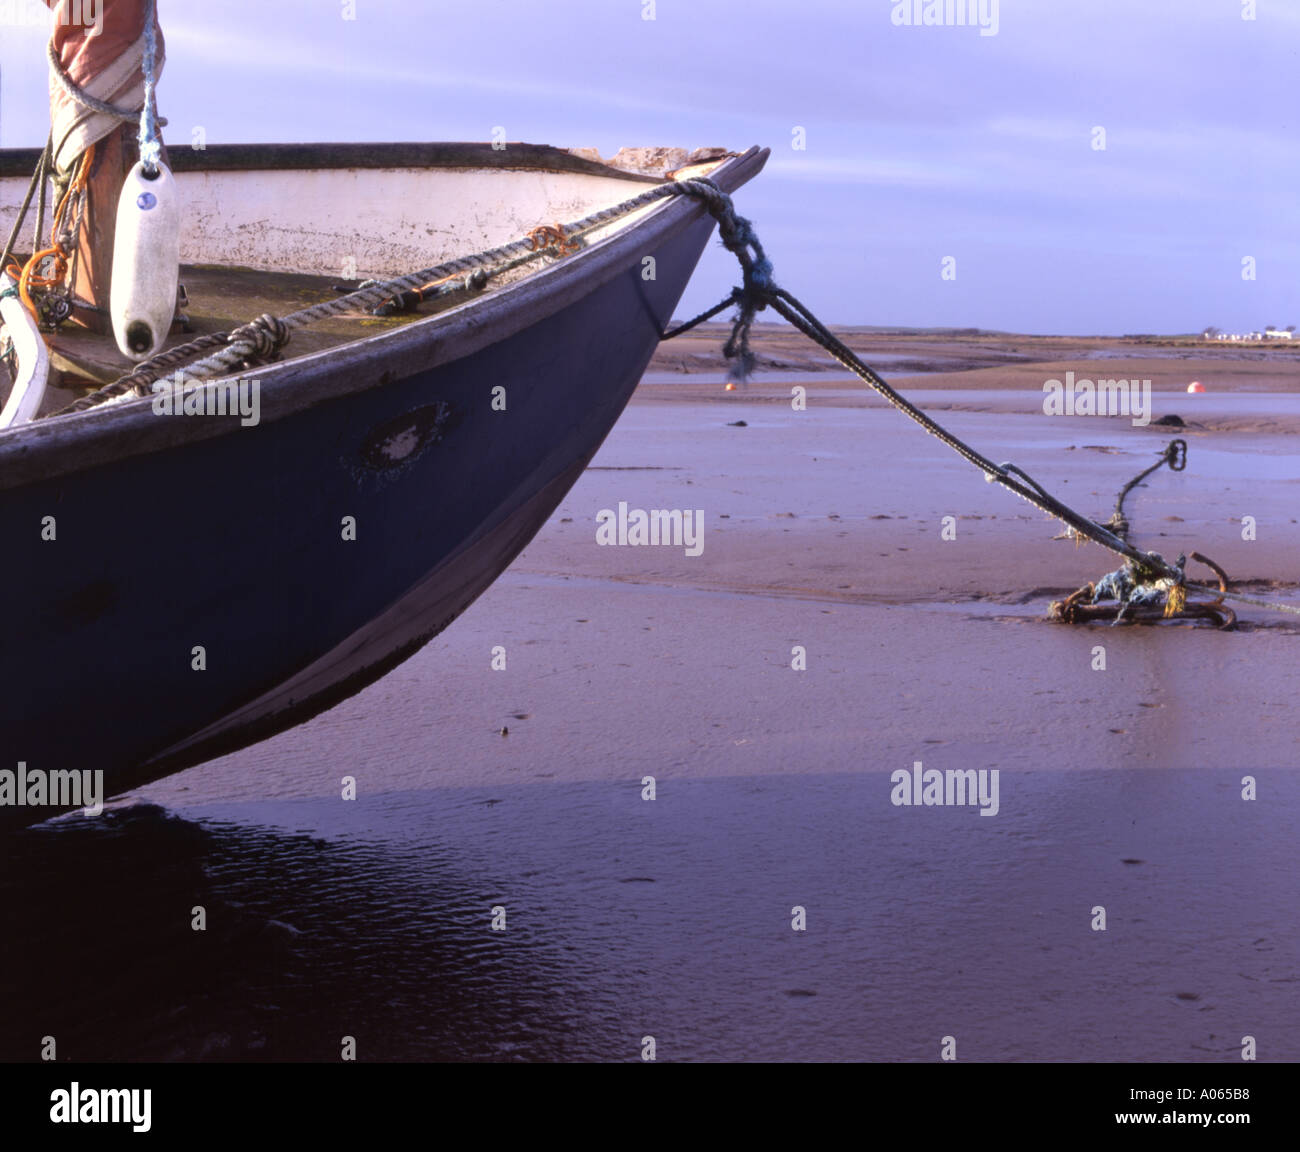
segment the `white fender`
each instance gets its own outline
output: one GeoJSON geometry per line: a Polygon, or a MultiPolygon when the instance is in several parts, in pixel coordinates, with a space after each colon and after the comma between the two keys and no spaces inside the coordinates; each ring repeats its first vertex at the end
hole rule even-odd
{"type": "Polygon", "coordinates": [[[110,315],[117,345],[124,355],[134,360],[143,360],[156,353],[164,343],[175,314],[179,273],[180,207],[176,184],[167,166],[159,164],[157,177],[148,179],[140,162],[126,176],[118,205],[110,295],[110,315]]]}
{"type": "MultiPolygon", "coordinates": [[[[9,398],[0,414],[0,429],[28,422],[34,418],[45,394],[49,368],[48,352],[37,323],[18,298],[7,295],[0,303],[0,314],[13,342],[17,355],[18,377],[14,382],[9,398]]],[[[15,282],[6,275],[0,275],[0,291],[15,287],[15,282]]]]}

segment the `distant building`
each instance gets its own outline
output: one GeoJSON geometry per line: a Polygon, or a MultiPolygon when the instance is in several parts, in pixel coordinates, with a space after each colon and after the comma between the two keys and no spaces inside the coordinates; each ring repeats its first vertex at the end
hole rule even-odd
{"type": "Polygon", "coordinates": [[[1201,335],[1202,339],[1224,342],[1231,342],[1277,340],[1300,341],[1295,324],[1286,328],[1266,327],[1262,332],[1256,331],[1245,333],[1226,333],[1214,327],[1206,328],[1201,335]]]}

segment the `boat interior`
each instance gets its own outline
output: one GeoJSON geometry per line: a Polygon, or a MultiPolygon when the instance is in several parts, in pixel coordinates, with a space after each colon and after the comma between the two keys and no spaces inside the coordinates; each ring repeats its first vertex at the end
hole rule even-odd
{"type": "MultiPolygon", "coordinates": [[[[581,153],[527,144],[383,145],[226,145],[197,151],[176,149],[168,158],[182,205],[179,289],[175,320],[160,350],[167,351],[203,335],[231,331],[264,314],[278,317],[357,289],[507,244],[626,201],[667,179],[707,175],[732,154],[720,149],[625,149],[609,163],[581,153]]],[[[82,299],[58,326],[41,325],[48,361],[47,382],[34,418],[41,420],[136,368],[82,299]]],[[[379,307],[351,307],[294,332],[282,358],[313,354],[457,307],[481,291],[445,291],[443,295],[393,297],[379,307]]],[[[40,156],[40,149],[0,150],[0,238],[10,235],[40,156]]],[[[543,257],[494,278],[488,292],[631,226],[661,201],[585,233],[578,245],[551,248],[543,257]]],[[[20,368],[14,340],[0,327],[0,407],[4,404],[20,368]]],[[[20,267],[30,256],[35,211],[28,211],[12,261],[20,267]]]]}

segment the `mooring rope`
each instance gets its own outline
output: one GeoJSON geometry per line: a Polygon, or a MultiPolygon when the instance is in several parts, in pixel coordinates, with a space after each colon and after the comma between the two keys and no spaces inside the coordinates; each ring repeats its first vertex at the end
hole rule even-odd
{"type": "Polygon", "coordinates": [[[1108,524],[1120,538],[1128,540],[1130,524],[1123,510],[1123,504],[1130,491],[1136,487],[1147,477],[1167,464],[1173,472],[1182,471],[1186,467],[1187,447],[1186,440],[1174,439],[1167,447],[1157,462],[1137,475],[1122,488],[1117,497],[1115,508],[1108,524]]]}
{"type": "Polygon", "coordinates": [[[743,378],[753,368],[747,340],[755,314],[768,306],[825,350],[900,411],[984,473],[987,481],[998,483],[1035,506],[1066,523],[1078,533],[1127,558],[1139,570],[1157,576],[1174,576],[1177,570],[1157,554],[1140,551],[1108,529],[1061,503],[1019,467],[1009,463],[995,464],[953,434],[898,393],[823,325],[803,303],[773,282],[772,269],[747,220],[736,217],[730,197],[709,183],[708,190],[696,192],[719,221],[724,244],[741,262],[744,283],[714,308],[666,335],[675,336],[735,302],[739,309],[725,355],[737,361],[735,372],[743,378]]]}

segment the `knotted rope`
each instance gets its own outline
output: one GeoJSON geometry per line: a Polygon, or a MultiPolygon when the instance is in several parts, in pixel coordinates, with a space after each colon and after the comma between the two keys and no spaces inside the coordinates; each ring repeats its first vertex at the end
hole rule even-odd
{"type": "Polygon", "coordinates": [[[753,372],[756,361],[749,344],[751,331],[756,314],[766,308],[778,291],[774,280],[772,263],[766,256],[750,221],[736,213],[731,199],[710,181],[701,179],[681,182],[682,193],[703,201],[717,222],[722,243],[737,259],[742,268],[742,285],[717,305],[663,336],[670,340],[734,304],[738,309],[731,336],[724,348],[724,357],[734,362],[729,372],[729,378],[744,381],[753,372]]]}

